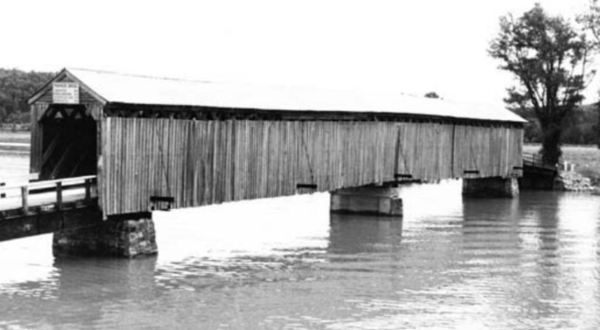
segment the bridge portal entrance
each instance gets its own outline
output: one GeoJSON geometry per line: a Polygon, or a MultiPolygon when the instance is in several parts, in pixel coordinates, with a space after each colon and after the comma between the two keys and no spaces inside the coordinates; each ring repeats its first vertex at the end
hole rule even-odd
{"type": "Polygon", "coordinates": [[[44,180],[91,175],[97,174],[97,127],[96,122],[86,110],[85,105],[77,104],[50,104],[40,121],[40,125],[42,133],[42,148],[41,169],[39,179],[44,180]]]}

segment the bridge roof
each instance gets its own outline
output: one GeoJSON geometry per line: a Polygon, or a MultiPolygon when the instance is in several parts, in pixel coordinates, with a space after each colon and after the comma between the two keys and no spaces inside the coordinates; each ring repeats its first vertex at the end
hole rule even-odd
{"type": "MultiPolygon", "coordinates": [[[[219,83],[203,81],[155,77],[82,69],[64,69],[53,81],[58,80],[66,76],[79,82],[82,88],[103,103],[118,103],[181,106],[195,106],[271,110],[298,111],[333,111],[367,113],[395,113],[422,116],[429,116],[450,118],[523,123],[523,119],[505,108],[483,104],[463,103],[405,95],[400,93],[330,90],[320,90],[315,88],[260,85],[233,83],[219,83]]],[[[53,87],[51,82],[29,100],[31,104],[39,99],[46,88],[46,92],[53,87]]]]}

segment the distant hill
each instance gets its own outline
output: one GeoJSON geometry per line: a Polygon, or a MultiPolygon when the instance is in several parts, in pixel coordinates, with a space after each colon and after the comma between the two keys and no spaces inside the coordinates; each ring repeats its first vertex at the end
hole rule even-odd
{"type": "Polygon", "coordinates": [[[26,72],[15,69],[4,69],[0,68],[0,124],[7,123],[29,123],[29,108],[27,104],[27,99],[53,77],[56,73],[40,72],[26,72]]]}
{"type": "MultiPolygon", "coordinates": [[[[572,115],[566,121],[562,139],[562,144],[597,144],[600,138],[599,125],[599,120],[600,108],[595,104],[583,105],[576,109],[572,115]]],[[[530,122],[525,126],[525,142],[533,143],[537,143],[541,142],[541,132],[539,124],[532,109],[519,109],[513,111],[530,122]]]]}

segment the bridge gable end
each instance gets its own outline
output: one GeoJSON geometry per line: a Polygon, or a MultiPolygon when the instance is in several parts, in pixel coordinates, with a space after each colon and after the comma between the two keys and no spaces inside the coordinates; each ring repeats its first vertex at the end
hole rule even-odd
{"type": "Polygon", "coordinates": [[[64,69],[53,78],[28,99],[28,103],[31,105],[38,103],[42,103],[49,104],[56,103],[54,97],[54,92],[53,90],[55,83],[77,83],[77,88],[76,93],[77,95],[75,104],[98,104],[103,105],[107,104],[107,100],[95,91],[93,90],[82,81],[66,69],[64,69]]]}

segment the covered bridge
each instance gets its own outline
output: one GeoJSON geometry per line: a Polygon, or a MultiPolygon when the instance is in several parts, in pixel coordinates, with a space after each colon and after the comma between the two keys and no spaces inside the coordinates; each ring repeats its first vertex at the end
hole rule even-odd
{"type": "Polygon", "coordinates": [[[280,196],[317,191],[337,191],[344,188],[397,182],[403,180],[437,180],[455,178],[511,178],[520,175],[522,165],[523,119],[504,109],[396,94],[379,93],[376,98],[371,94],[234,84],[161,78],[79,69],[64,69],[30,99],[32,114],[31,172],[38,173],[41,180],[87,175],[98,175],[99,204],[104,217],[143,214],[150,208],[166,202],[175,208],[192,207],[232,201],[280,196]]]}

